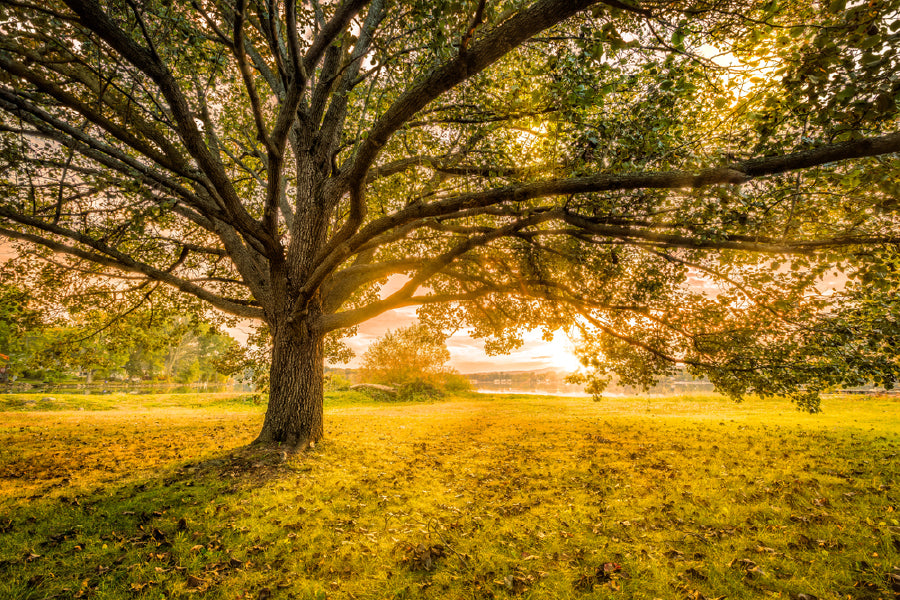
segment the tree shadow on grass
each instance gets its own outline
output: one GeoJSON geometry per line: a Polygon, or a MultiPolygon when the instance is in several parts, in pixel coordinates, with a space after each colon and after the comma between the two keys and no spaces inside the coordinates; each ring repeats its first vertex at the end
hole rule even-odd
{"type": "MultiPolygon", "coordinates": [[[[210,592],[231,578],[237,581],[236,597],[267,584],[257,571],[266,568],[252,518],[242,522],[241,504],[256,490],[293,476],[302,457],[286,462],[284,453],[276,449],[257,446],[245,446],[216,453],[202,460],[161,464],[157,475],[103,485],[84,491],[58,484],[50,495],[25,497],[9,503],[0,515],[0,597],[11,598],[163,597],[169,598],[210,592]]],[[[43,473],[58,475],[53,469],[43,473]]]]}

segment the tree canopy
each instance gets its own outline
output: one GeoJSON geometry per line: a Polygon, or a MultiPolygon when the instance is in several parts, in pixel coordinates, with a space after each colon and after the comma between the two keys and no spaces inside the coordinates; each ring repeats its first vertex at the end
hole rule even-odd
{"type": "Polygon", "coordinates": [[[322,360],[343,333],[392,308],[414,305],[433,327],[468,327],[495,352],[516,346],[522,328],[581,328],[587,363],[640,383],[682,362],[736,396],[749,390],[793,393],[813,409],[817,391],[846,378],[892,381],[898,369],[877,347],[862,350],[852,337],[891,313],[898,228],[898,1],[862,2],[795,0],[441,0],[435,1],[125,0],[4,0],[0,8],[0,234],[82,281],[114,280],[141,295],[161,284],[191,295],[232,316],[264,320],[272,334],[271,398],[260,439],[304,447],[322,438],[322,360]],[[852,283],[837,295],[822,294],[825,276],[852,283]],[[406,276],[400,289],[382,288],[390,275],[406,276]],[[876,280],[880,297],[859,282],[876,280]]]}

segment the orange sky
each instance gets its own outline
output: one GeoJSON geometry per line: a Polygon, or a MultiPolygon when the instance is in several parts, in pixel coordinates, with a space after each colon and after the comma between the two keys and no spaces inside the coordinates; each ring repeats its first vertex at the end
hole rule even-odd
{"type": "MultiPolygon", "coordinates": [[[[541,331],[531,331],[525,333],[525,344],[521,349],[508,355],[494,356],[487,356],[484,351],[483,342],[472,338],[464,332],[457,332],[446,341],[451,355],[450,365],[462,373],[493,371],[535,370],[549,368],[570,372],[577,368],[577,360],[574,355],[572,344],[563,332],[557,332],[552,343],[541,340],[541,331]]],[[[409,325],[416,319],[415,307],[407,307],[385,313],[360,325],[358,334],[346,341],[356,354],[356,358],[347,365],[333,365],[353,367],[359,366],[359,357],[363,354],[370,343],[390,330],[409,325]]]]}
{"type": "MultiPolygon", "coordinates": [[[[523,347],[507,355],[489,356],[485,353],[483,341],[472,338],[465,332],[457,332],[446,341],[451,355],[450,365],[462,373],[501,371],[538,370],[548,368],[569,372],[576,370],[579,365],[573,351],[574,347],[564,332],[558,331],[551,342],[544,341],[540,330],[525,332],[523,347]]],[[[409,325],[416,320],[416,307],[404,307],[383,314],[360,325],[357,335],[345,341],[357,355],[349,364],[336,366],[359,367],[360,358],[370,344],[388,331],[409,325]]],[[[409,280],[406,276],[396,275],[389,278],[379,294],[383,298],[399,289],[409,280]]]]}

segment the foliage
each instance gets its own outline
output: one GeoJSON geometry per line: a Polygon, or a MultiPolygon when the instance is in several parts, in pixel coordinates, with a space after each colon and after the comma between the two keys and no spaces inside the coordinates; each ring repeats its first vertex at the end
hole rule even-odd
{"type": "Polygon", "coordinates": [[[856,386],[871,382],[885,389],[892,389],[900,383],[900,284],[896,275],[900,269],[900,256],[894,248],[876,251],[878,258],[864,268],[854,272],[845,289],[837,295],[833,310],[821,326],[823,331],[816,331],[824,361],[831,370],[836,385],[856,386]]]}
{"type": "Polygon", "coordinates": [[[32,340],[29,336],[39,332],[44,323],[40,312],[33,307],[29,292],[12,285],[4,283],[0,285],[0,353],[9,356],[13,364],[20,361],[29,354],[32,340]]]}
{"type": "MultiPolygon", "coordinates": [[[[600,395],[614,371],[626,385],[648,388],[661,376],[672,373],[677,362],[686,362],[690,374],[708,377],[720,391],[737,398],[751,391],[765,395],[790,395],[801,408],[817,412],[820,392],[841,388],[872,385],[891,390],[900,379],[896,348],[900,347],[900,331],[897,320],[900,285],[896,249],[875,249],[863,264],[832,273],[831,288],[823,294],[808,292],[808,285],[787,284],[781,293],[767,298],[751,295],[745,289],[713,296],[696,292],[691,295],[691,312],[703,314],[700,319],[677,307],[630,323],[617,323],[616,335],[584,339],[579,348],[583,363],[591,371],[577,373],[573,380],[586,383],[588,392],[600,395]],[[714,323],[717,330],[727,330],[727,335],[711,335],[704,332],[712,327],[705,323],[714,323]]],[[[783,278],[814,279],[818,276],[792,263],[790,273],[783,278]]],[[[754,277],[760,279],[773,278],[768,272],[779,265],[766,261],[754,277]]]]}
{"type": "MultiPolygon", "coordinates": [[[[124,314],[83,298],[71,299],[62,298],[35,300],[28,289],[20,283],[2,285],[0,304],[0,342],[9,349],[13,367],[22,377],[47,381],[85,373],[89,384],[94,378],[125,377],[146,380],[160,380],[186,383],[221,381],[224,376],[217,367],[216,357],[238,344],[229,336],[219,332],[215,324],[206,321],[196,312],[185,311],[182,303],[171,304],[159,293],[153,303],[136,305],[124,314]]],[[[123,302],[121,296],[112,302],[123,302]]]]}
{"type": "Polygon", "coordinates": [[[283,597],[334,599],[420,597],[461,598],[698,597],[890,598],[899,557],[896,504],[899,415],[896,397],[827,397],[822,415],[799,414],[784,400],[749,399],[740,405],[712,396],[610,399],[601,405],[582,399],[490,396],[430,404],[386,406],[349,401],[351,393],[327,396],[326,411],[335,432],[322,449],[282,461],[282,453],[246,448],[263,418],[262,409],[234,395],[59,396],[65,409],[44,420],[29,412],[0,412],[4,441],[0,457],[0,597],[96,596],[112,599],[283,597]]]}
{"type": "MultiPolygon", "coordinates": [[[[177,290],[231,315],[264,321],[272,335],[270,412],[263,439],[302,444],[321,439],[322,362],[343,333],[392,308],[417,305],[422,320],[443,331],[466,327],[498,353],[520,345],[523,328],[581,328],[587,362],[601,381],[610,368],[634,383],[648,383],[680,362],[729,393],[790,393],[804,406],[815,409],[817,392],[834,385],[833,366],[859,377],[891,378],[875,351],[858,353],[830,320],[839,297],[818,292],[834,268],[848,275],[878,269],[874,249],[898,245],[900,0],[861,2],[689,0],[663,1],[537,0],[526,2],[399,2],[388,0],[298,3],[53,0],[4,4],[0,35],[0,235],[14,242],[38,284],[91,286],[141,295],[158,285],[177,290]],[[830,343],[850,363],[812,360],[830,343]],[[315,419],[281,418],[294,405],[317,413],[315,419]],[[287,378],[301,356],[308,378],[287,378]]],[[[857,310],[878,307],[860,287],[857,310]]]]}
{"type": "Polygon", "coordinates": [[[399,399],[434,398],[443,395],[445,389],[453,392],[466,391],[465,380],[446,364],[450,359],[444,336],[424,323],[415,323],[409,326],[390,331],[370,345],[362,357],[362,366],[359,372],[361,379],[366,382],[397,387],[399,399]]]}
{"type": "Polygon", "coordinates": [[[349,390],[352,384],[351,380],[336,372],[332,372],[326,375],[326,391],[333,392],[349,390]]]}

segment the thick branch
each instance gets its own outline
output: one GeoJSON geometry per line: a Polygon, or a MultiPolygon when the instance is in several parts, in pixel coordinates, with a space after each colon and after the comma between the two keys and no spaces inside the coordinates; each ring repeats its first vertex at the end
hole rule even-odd
{"type": "Polygon", "coordinates": [[[400,289],[386,298],[361,308],[323,316],[317,325],[318,330],[325,332],[358,324],[392,308],[401,306],[429,279],[457,259],[477,247],[484,246],[497,239],[515,235],[521,230],[541,223],[559,215],[552,211],[540,214],[528,216],[508,225],[496,229],[490,232],[468,238],[449,251],[429,261],[400,289]]]}
{"type": "MultiPolygon", "coordinates": [[[[328,274],[351,254],[374,238],[396,228],[404,228],[415,222],[464,210],[481,208],[507,202],[518,203],[538,198],[598,192],[644,189],[691,189],[723,184],[739,184],[753,178],[823,165],[838,161],[900,152],[900,131],[883,136],[833,144],[776,157],[767,157],[743,161],[724,167],[703,170],[698,173],[678,171],[616,175],[600,174],[591,176],[514,185],[476,193],[458,195],[427,204],[416,204],[372,222],[343,243],[331,250],[331,257],[324,254],[318,258],[319,266],[311,278],[312,283],[328,274]]],[[[768,240],[757,249],[743,243],[734,247],[753,251],[770,252],[809,252],[829,246],[892,242],[885,238],[849,238],[840,240],[782,244],[775,240],[768,240]]],[[[676,237],[668,241],[674,244],[691,244],[685,247],[727,248],[731,246],[676,237]]],[[[597,224],[579,221],[603,234],[619,237],[637,236],[637,231],[627,228],[596,230],[597,224]]],[[[664,238],[656,236],[653,241],[667,242],[664,238]]],[[[569,218],[578,219],[576,214],[569,218]]]]}
{"type": "Polygon", "coordinates": [[[407,272],[423,264],[424,259],[414,258],[409,258],[375,263],[365,263],[355,264],[334,274],[331,284],[323,286],[323,306],[326,312],[334,312],[361,286],[391,275],[407,272]]]}
{"type": "Polygon", "coordinates": [[[463,50],[453,59],[416,80],[384,114],[373,126],[347,171],[350,182],[362,180],[381,149],[395,131],[430,102],[462,82],[479,73],[534,35],[568,18],[595,3],[598,0],[543,0],[523,10],[473,43],[468,49],[463,50]]]}
{"type": "Polygon", "coordinates": [[[859,245],[888,244],[900,244],[900,237],[886,236],[851,236],[817,240],[790,241],[758,236],[755,241],[747,239],[747,236],[732,236],[724,235],[711,240],[683,235],[656,232],[652,230],[633,227],[598,224],[586,217],[569,212],[565,212],[564,221],[591,234],[631,241],[642,241],[652,245],[692,249],[732,249],[759,253],[812,255],[821,249],[859,245]]]}
{"type": "MultiPolygon", "coordinates": [[[[353,190],[359,187],[365,179],[367,172],[390,137],[406,122],[432,101],[469,78],[479,73],[534,35],[564,20],[597,2],[597,0],[543,0],[527,8],[473,42],[471,46],[443,65],[420,77],[403,93],[372,127],[349,164],[342,168],[344,189],[353,190]]],[[[346,223],[335,235],[326,249],[325,255],[338,247],[354,233],[361,223],[365,213],[364,194],[356,193],[351,199],[351,211],[346,223]]]]}
{"type": "MultiPolygon", "coordinates": [[[[126,272],[141,274],[150,279],[164,283],[207,302],[219,309],[234,315],[249,318],[260,319],[264,316],[260,309],[245,305],[238,301],[223,298],[199,286],[171,274],[135,260],[110,248],[102,248],[103,254],[88,251],[45,237],[0,227],[0,234],[10,239],[15,239],[46,247],[51,250],[86,260],[102,266],[126,272]]],[[[92,246],[104,246],[94,240],[92,246]]],[[[76,241],[84,243],[83,238],[76,241]]]]}
{"type": "Polygon", "coordinates": [[[152,53],[140,46],[108,17],[99,4],[90,0],[64,0],[68,7],[79,16],[81,24],[98,35],[126,60],[150,77],[163,94],[178,125],[177,130],[187,149],[210,181],[214,192],[233,224],[249,237],[248,241],[266,254],[281,255],[281,246],[271,233],[263,229],[245,210],[222,164],[216,160],[205,143],[192,114],[189,104],[169,69],[152,53]]]}

